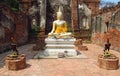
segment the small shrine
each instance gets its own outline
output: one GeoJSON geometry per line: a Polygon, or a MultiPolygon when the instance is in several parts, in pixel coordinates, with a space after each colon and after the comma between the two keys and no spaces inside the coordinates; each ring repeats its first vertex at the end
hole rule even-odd
{"type": "Polygon", "coordinates": [[[100,68],[103,68],[109,70],[114,70],[119,68],[119,58],[115,55],[109,52],[111,51],[109,51],[110,49],[111,44],[109,43],[109,39],[107,39],[107,43],[105,45],[104,49],[104,53],[103,54],[99,54],[98,57],[98,63],[100,68]]]}
{"type": "Polygon", "coordinates": [[[5,60],[5,65],[8,70],[17,70],[24,69],[26,66],[26,56],[23,54],[19,54],[19,53],[16,47],[16,43],[14,37],[11,37],[11,54],[6,57],[5,60]]]}

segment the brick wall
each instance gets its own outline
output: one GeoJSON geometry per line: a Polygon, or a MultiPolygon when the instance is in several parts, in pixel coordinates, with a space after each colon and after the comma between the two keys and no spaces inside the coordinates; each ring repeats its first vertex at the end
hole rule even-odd
{"type": "Polygon", "coordinates": [[[120,50],[120,44],[119,46],[120,40],[120,31],[119,31],[116,29],[111,28],[108,32],[109,33],[96,33],[92,35],[92,39],[93,43],[103,46],[104,46],[104,45],[106,42],[107,38],[111,39],[110,40],[111,45],[111,49],[120,50]]]}
{"type": "Polygon", "coordinates": [[[18,44],[23,44],[27,42],[28,38],[28,31],[27,20],[27,16],[25,14],[21,13],[17,13],[16,15],[15,22],[16,27],[15,32],[16,30],[15,35],[15,37],[17,41],[18,44]]]}
{"type": "MultiPolygon", "coordinates": [[[[10,40],[11,36],[15,36],[15,38],[17,42],[18,46],[19,45],[26,43],[28,39],[28,31],[27,18],[26,14],[24,14],[20,12],[15,12],[13,11],[8,7],[4,5],[0,4],[0,8],[4,16],[8,17],[9,19],[10,20],[13,21],[14,25],[10,25],[9,23],[8,26],[6,22],[8,21],[8,20],[4,21],[3,19],[3,23],[2,26],[4,29],[4,36],[5,34],[4,38],[0,39],[0,51],[4,51],[6,49],[4,48],[9,48],[10,43],[11,41],[10,40]],[[11,27],[11,29],[7,27],[7,26],[11,27]]],[[[2,22],[2,17],[1,20],[2,22]]]]}
{"type": "Polygon", "coordinates": [[[77,29],[78,23],[78,8],[77,10],[78,6],[77,0],[71,0],[71,4],[72,12],[72,25],[73,25],[75,29],[77,29]]]}
{"type": "MultiPolygon", "coordinates": [[[[82,0],[71,0],[71,5],[72,15],[72,19],[71,17],[72,21],[72,25],[74,28],[74,35],[77,39],[78,37],[79,33],[81,35],[80,31],[81,33],[81,31],[82,30],[78,28],[78,4],[81,4],[82,2],[82,0]]],[[[91,8],[92,14],[92,15],[97,14],[95,13],[99,10],[99,6],[100,0],[84,0],[83,2],[87,5],[90,10],[91,8]]],[[[91,32],[88,31],[90,31],[91,30],[86,30],[86,31],[90,33],[87,33],[90,35],[91,32]]],[[[90,37],[88,36],[83,36],[86,37],[90,37]]],[[[86,32],[84,31],[82,33],[86,32]]],[[[79,38],[80,38],[80,37],[79,36],[79,38]]]]}

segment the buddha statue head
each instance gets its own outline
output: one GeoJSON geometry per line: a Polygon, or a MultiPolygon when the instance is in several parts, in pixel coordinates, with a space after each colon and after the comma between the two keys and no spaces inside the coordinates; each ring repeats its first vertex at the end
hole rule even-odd
{"type": "Polygon", "coordinates": [[[60,20],[61,20],[63,16],[60,6],[59,9],[57,13],[57,19],[60,20]]]}

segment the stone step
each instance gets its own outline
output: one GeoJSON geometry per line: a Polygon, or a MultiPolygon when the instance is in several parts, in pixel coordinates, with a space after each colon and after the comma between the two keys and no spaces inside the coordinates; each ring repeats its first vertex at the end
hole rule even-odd
{"type": "Polygon", "coordinates": [[[51,38],[46,38],[45,40],[46,44],[75,44],[73,43],[77,40],[75,38],[67,39],[51,39],[53,38],[49,39],[51,38]]]}
{"type": "Polygon", "coordinates": [[[72,42],[68,41],[61,41],[63,42],[58,41],[54,41],[52,42],[51,40],[50,42],[46,42],[46,44],[74,44],[74,42],[70,41],[72,42]]]}
{"type": "Polygon", "coordinates": [[[44,40],[49,42],[50,41],[59,41],[57,42],[62,41],[75,41],[77,39],[73,38],[68,39],[70,38],[47,38],[44,40]]]}
{"type": "Polygon", "coordinates": [[[46,49],[44,52],[45,55],[49,55],[54,56],[58,55],[58,53],[65,53],[67,50],[67,54],[71,56],[77,56],[77,52],[73,49],[46,49]],[[57,51],[56,52],[56,50],[57,50],[57,51]]]}
{"type": "Polygon", "coordinates": [[[48,45],[47,43],[46,48],[55,48],[59,49],[64,48],[74,48],[74,45],[66,44],[52,44],[48,45]]]}
{"type": "Polygon", "coordinates": [[[66,51],[68,55],[71,56],[77,56],[77,53],[74,48],[74,42],[77,40],[74,38],[46,38],[45,41],[46,44],[46,48],[44,52],[45,55],[54,56],[56,56],[61,53],[66,53],[66,51]]]}

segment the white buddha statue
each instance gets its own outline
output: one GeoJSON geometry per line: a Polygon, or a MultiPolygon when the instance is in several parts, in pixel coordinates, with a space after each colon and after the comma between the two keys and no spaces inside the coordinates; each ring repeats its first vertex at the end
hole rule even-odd
{"type": "Polygon", "coordinates": [[[63,38],[68,38],[72,37],[72,33],[70,32],[68,32],[67,24],[66,21],[62,20],[62,15],[63,15],[59,6],[59,11],[57,13],[57,21],[56,19],[53,23],[53,26],[52,31],[47,35],[50,37],[63,38]]]}

